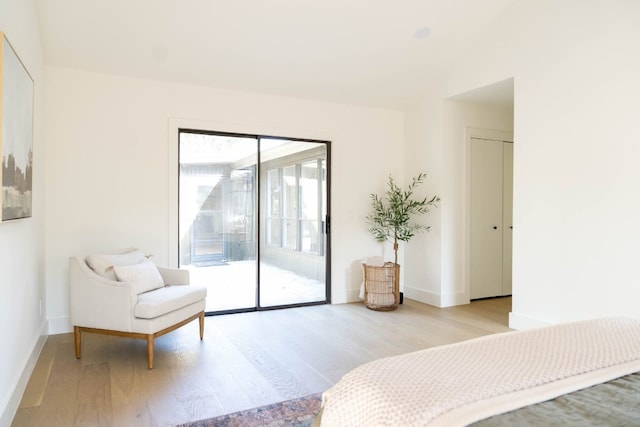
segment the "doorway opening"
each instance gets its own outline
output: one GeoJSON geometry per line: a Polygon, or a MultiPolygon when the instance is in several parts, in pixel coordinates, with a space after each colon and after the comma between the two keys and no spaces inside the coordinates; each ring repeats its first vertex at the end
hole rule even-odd
{"type": "Polygon", "coordinates": [[[206,314],[220,314],[330,303],[330,246],[329,209],[330,145],[328,141],[309,140],[257,135],[236,134],[190,129],[179,129],[178,230],[178,265],[191,271],[192,282],[208,286],[206,314]]]}
{"type": "Polygon", "coordinates": [[[509,78],[447,98],[447,119],[444,132],[449,135],[463,174],[460,187],[463,197],[461,205],[463,234],[460,266],[462,287],[455,295],[455,304],[467,304],[471,300],[488,297],[513,294],[511,287],[512,221],[511,216],[513,201],[504,198],[513,192],[513,161],[514,98],[515,78],[509,78]],[[484,285],[491,288],[489,292],[482,292],[484,285]],[[484,184],[491,189],[483,191],[484,184]]]}

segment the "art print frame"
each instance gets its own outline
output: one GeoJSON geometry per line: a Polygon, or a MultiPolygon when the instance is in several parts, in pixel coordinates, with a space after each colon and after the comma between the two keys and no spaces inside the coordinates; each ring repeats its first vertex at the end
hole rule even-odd
{"type": "Polygon", "coordinates": [[[1,221],[5,221],[32,217],[33,186],[33,139],[34,105],[34,82],[27,69],[10,43],[5,33],[0,32],[0,149],[1,170],[0,180],[1,221]]]}

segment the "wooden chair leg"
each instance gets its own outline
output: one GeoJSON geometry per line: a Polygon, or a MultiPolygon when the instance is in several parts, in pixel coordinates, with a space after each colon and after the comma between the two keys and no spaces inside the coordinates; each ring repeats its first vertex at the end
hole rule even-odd
{"type": "Polygon", "coordinates": [[[74,338],[75,350],[76,358],[79,359],[81,358],[81,332],[80,327],[76,326],[74,326],[74,338]]]}
{"type": "Polygon", "coordinates": [[[204,311],[200,313],[199,320],[199,327],[200,339],[203,340],[204,328],[204,311]]]}
{"type": "Polygon", "coordinates": [[[154,349],[154,335],[152,334],[148,334],[147,337],[147,351],[148,369],[153,369],[154,349]]]}

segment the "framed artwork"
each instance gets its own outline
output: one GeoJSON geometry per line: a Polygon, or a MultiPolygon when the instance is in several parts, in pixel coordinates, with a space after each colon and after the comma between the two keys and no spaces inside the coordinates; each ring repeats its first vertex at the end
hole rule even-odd
{"type": "Polygon", "coordinates": [[[34,82],[30,75],[6,37],[4,33],[0,32],[1,39],[0,54],[0,149],[2,164],[2,173],[0,177],[2,210],[2,221],[31,217],[32,213],[33,165],[33,136],[34,82]]]}

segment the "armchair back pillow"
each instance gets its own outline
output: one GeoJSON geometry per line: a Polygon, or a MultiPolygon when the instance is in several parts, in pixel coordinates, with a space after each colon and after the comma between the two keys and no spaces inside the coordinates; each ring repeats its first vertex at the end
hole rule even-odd
{"type": "Polygon", "coordinates": [[[130,265],[113,266],[113,269],[116,279],[121,282],[125,282],[133,284],[135,287],[137,295],[139,294],[163,287],[165,285],[162,277],[158,269],[152,261],[145,260],[139,263],[130,265]]]}
{"type": "Polygon", "coordinates": [[[86,259],[87,265],[97,274],[111,280],[116,280],[116,279],[113,267],[117,266],[130,265],[139,263],[146,259],[145,253],[137,249],[133,249],[125,253],[105,254],[99,254],[89,255],[86,259]]]}

